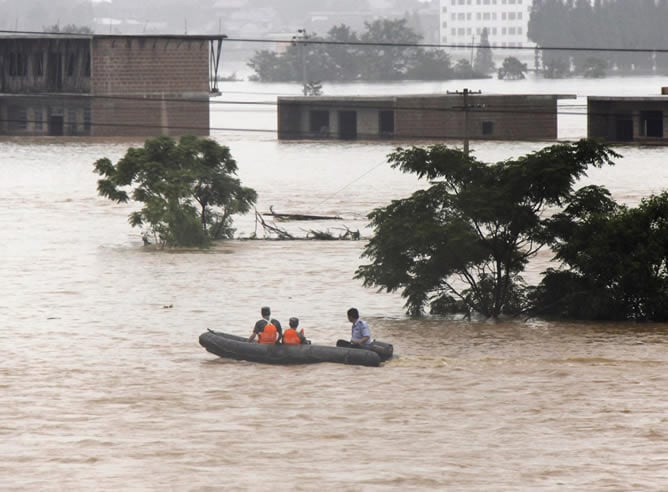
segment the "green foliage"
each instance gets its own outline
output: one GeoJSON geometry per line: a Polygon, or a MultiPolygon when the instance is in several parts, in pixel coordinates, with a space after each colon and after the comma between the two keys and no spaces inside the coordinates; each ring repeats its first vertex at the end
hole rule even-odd
{"type": "Polygon", "coordinates": [[[546,225],[557,258],[568,270],[548,269],[539,287],[531,294],[538,314],[570,318],[600,320],[637,320],[668,321],[668,192],[644,199],[637,208],[622,207],[611,200],[606,190],[592,186],[579,190],[564,211],[551,218],[546,225]]]}
{"type": "Polygon", "coordinates": [[[544,78],[554,79],[565,78],[571,76],[571,72],[568,59],[566,59],[554,56],[548,56],[544,61],[543,72],[544,78]]]}
{"type": "Polygon", "coordinates": [[[67,24],[61,27],[58,23],[53,25],[43,27],[43,31],[47,33],[55,33],[78,34],[93,34],[93,30],[87,26],[81,26],[74,24],[67,24]]]}
{"type": "Polygon", "coordinates": [[[505,80],[515,80],[524,79],[525,77],[524,73],[528,71],[527,64],[522,63],[519,59],[513,57],[508,57],[503,60],[502,67],[498,71],[498,78],[505,80]]]}
{"type": "MultiPolygon", "coordinates": [[[[461,78],[458,72],[453,71],[449,56],[442,49],[425,49],[415,45],[422,39],[408,24],[407,19],[381,19],[365,23],[365,31],[358,35],[347,25],[335,26],[323,37],[312,34],[290,46],[281,54],[268,51],[257,51],[247,65],[255,71],[252,80],[273,82],[313,80],[342,82],[362,80],[375,81],[416,80],[447,80],[453,78],[461,78]]],[[[462,78],[481,76],[468,69],[462,78]]]]}
{"type": "Polygon", "coordinates": [[[228,148],[211,140],[188,136],[182,137],[178,143],[172,138],[164,136],[147,140],[142,148],[130,148],[115,166],[107,157],[94,162],[95,172],[103,177],[98,182],[98,194],[118,203],[125,203],[131,200],[143,203],[143,208],[129,215],[129,223],[134,227],[146,228],[161,244],[171,246],[205,246],[212,240],[229,238],[233,237],[232,215],[248,212],[258,197],[254,190],[242,186],[236,177],[237,165],[228,148]]]}
{"type": "MultiPolygon", "coordinates": [[[[593,3],[589,0],[534,0],[529,20],[528,37],[540,47],[568,47],[601,49],[614,48],[623,50],[597,51],[596,56],[604,60],[608,68],[623,73],[668,72],[668,55],[653,53],[649,48],[666,46],[668,38],[665,27],[668,16],[668,3],[664,0],[597,0],[593,3]],[[623,49],[638,50],[634,52],[623,49]]],[[[560,68],[573,66],[576,73],[586,73],[585,68],[592,51],[544,51],[545,65],[550,68],[546,73],[554,78],[566,76],[568,72],[555,70],[557,64],[560,68]],[[554,60],[561,59],[561,63],[554,60]]]]}
{"type": "Polygon", "coordinates": [[[602,78],[606,77],[607,63],[605,60],[599,58],[591,57],[585,60],[583,68],[582,67],[584,78],[602,78]]]}
{"type": "Polygon", "coordinates": [[[407,19],[398,19],[392,20],[380,19],[372,22],[365,22],[366,31],[361,36],[361,41],[365,43],[377,43],[377,46],[368,46],[360,47],[364,56],[365,80],[383,81],[400,80],[403,74],[408,70],[411,59],[416,56],[419,49],[404,45],[416,44],[420,40],[420,36],[407,26],[407,19]],[[392,46],[399,43],[404,46],[392,46]]]}
{"type": "Polygon", "coordinates": [[[493,73],[495,66],[493,60],[493,56],[489,39],[488,28],[483,28],[480,39],[479,47],[477,49],[475,59],[473,66],[474,71],[483,74],[493,73]]]}
{"type": "Polygon", "coordinates": [[[320,96],[323,94],[322,85],[319,81],[311,81],[304,84],[303,91],[304,96],[320,96]]]}
{"type": "Polygon", "coordinates": [[[413,62],[406,70],[405,78],[409,80],[448,80],[455,77],[455,73],[451,65],[451,61],[449,56],[444,50],[419,50],[413,62]]]}
{"type": "Polygon", "coordinates": [[[475,312],[487,317],[517,314],[526,303],[521,273],[528,261],[549,238],[545,232],[543,214],[547,207],[559,206],[571,197],[575,181],[584,175],[588,167],[609,164],[617,155],[605,146],[589,140],[582,140],[574,144],[558,144],[516,159],[490,164],[480,162],[461,151],[443,146],[400,148],[388,156],[391,166],[429,181],[429,187],[374,211],[369,216],[375,233],[362,254],[372,262],[358,267],[355,276],[363,280],[365,286],[376,286],[389,292],[401,290],[409,314],[420,315],[427,306],[432,313],[475,312]]]}
{"type": "Polygon", "coordinates": [[[453,69],[454,73],[460,78],[465,79],[476,78],[476,74],[470,62],[467,59],[463,58],[457,61],[453,69]]]}

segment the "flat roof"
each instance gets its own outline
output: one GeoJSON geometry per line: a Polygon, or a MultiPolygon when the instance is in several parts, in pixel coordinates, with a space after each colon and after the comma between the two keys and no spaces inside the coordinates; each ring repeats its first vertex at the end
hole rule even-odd
{"type": "MultiPolygon", "coordinates": [[[[392,101],[404,99],[427,98],[449,98],[462,97],[463,93],[430,93],[426,94],[404,94],[382,95],[318,96],[279,96],[278,100],[282,102],[308,103],[332,103],[344,101],[370,102],[385,101],[392,101]]],[[[516,94],[470,93],[469,97],[483,98],[488,97],[519,97],[549,99],[575,99],[578,97],[573,94],[516,94]]]]}
{"type": "Polygon", "coordinates": [[[626,101],[630,102],[649,101],[661,101],[668,102],[668,95],[654,95],[650,96],[588,96],[587,99],[593,101],[616,102],[622,102],[626,101]]]}
{"type": "Polygon", "coordinates": [[[98,34],[76,33],[16,32],[0,30],[0,40],[5,39],[101,39],[163,39],[196,40],[222,40],[228,37],[222,34],[214,35],[195,35],[163,34],[98,34]]]}

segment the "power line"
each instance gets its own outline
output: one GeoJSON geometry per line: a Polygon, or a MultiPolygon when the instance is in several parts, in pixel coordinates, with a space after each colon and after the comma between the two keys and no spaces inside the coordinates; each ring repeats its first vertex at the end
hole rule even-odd
{"type": "MultiPolygon", "coordinates": [[[[586,105],[567,105],[562,109],[557,103],[556,110],[547,109],[543,106],[535,106],[525,105],[518,107],[513,105],[496,103],[495,105],[483,104],[470,109],[463,106],[445,108],[404,105],[398,105],[392,108],[385,105],[364,104],[363,109],[433,112],[459,114],[467,113],[471,116],[509,114],[531,116],[549,115],[564,116],[611,116],[610,113],[602,112],[598,113],[589,111],[586,105]]],[[[202,132],[242,132],[277,133],[277,129],[230,127],[167,125],[140,123],[106,123],[97,121],[86,123],[92,127],[142,128],[164,130],[186,130],[202,132]]],[[[278,102],[268,101],[217,101],[223,104],[238,105],[245,107],[258,105],[276,107],[278,102]]],[[[361,108],[353,102],[332,102],[328,104],[319,104],[319,109],[328,107],[341,110],[361,108]]],[[[163,99],[150,99],[138,97],[120,96],[86,96],[90,99],[94,98],[157,102],[163,99]]],[[[449,138],[455,139],[464,138],[460,135],[445,136],[439,135],[402,136],[398,138],[436,139],[449,138]]],[[[25,125],[29,123],[46,123],[42,120],[34,120],[14,118],[12,119],[0,119],[0,123],[4,122],[25,125]]],[[[195,104],[209,103],[207,100],[190,100],[170,99],[181,103],[188,102],[195,104]]],[[[280,132],[287,136],[304,137],[303,132],[280,132]]],[[[379,139],[377,134],[358,134],[359,138],[379,139]]],[[[234,112],[249,112],[248,108],[234,112]]],[[[43,95],[34,97],[44,99],[43,95]]],[[[65,126],[71,124],[67,122],[65,126]]]]}
{"type": "MultiPolygon", "coordinates": [[[[277,129],[248,128],[238,127],[222,127],[179,125],[169,125],[138,123],[115,123],[91,122],[88,126],[92,128],[127,128],[153,130],[145,135],[123,135],[127,137],[142,137],[154,135],[155,130],[161,132],[166,130],[180,132],[216,133],[220,132],[231,133],[246,133],[277,134],[277,129]]],[[[490,136],[469,136],[462,134],[449,134],[395,135],[390,138],[379,138],[379,134],[365,133],[357,133],[357,140],[383,142],[416,141],[441,140],[461,140],[465,138],[481,141],[509,141],[513,139],[490,136]]],[[[343,141],[335,138],[314,139],[309,138],[302,132],[289,132],[281,131],[282,134],[288,136],[287,140],[316,142],[321,141],[343,141]]],[[[0,120],[0,124],[11,123],[18,125],[38,124],[47,125],[43,120],[6,118],[0,120]]],[[[99,137],[104,138],[108,135],[92,135],[80,133],[64,135],[34,135],[32,136],[61,137],[99,137]]],[[[533,141],[550,141],[550,139],[533,139],[533,141]]],[[[532,141],[532,139],[517,139],[521,141],[532,141]]],[[[69,124],[65,123],[63,127],[67,128],[69,124]]],[[[119,135],[110,136],[115,138],[119,135]]]]}
{"type": "MultiPolygon", "coordinates": [[[[345,41],[321,40],[314,38],[310,38],[306,44],[328,45],[337,46],[370,47],[426,48],[436,48],[469,49],[477,48],[497,50],[531,50],[558,51],[615,52],[638,53],[668,53],[668,49],[654,48],[627,48],[599,47],[535,46],[499,46],[475,44],[422,43],[392,42],[360,41],[345,41]]],[[[233,42],[285,44],[292,44],[292,40],[257,38],[227,38],[225,42],[233,42]]]]}
{"type": "MultiPolygon", "coordinates": [[[[63,93],[11,93],[10,99],[33,99],[37,100],[53,98],[87,100],[101,100],[134,101],[148,103],[174,102],[197,105],[201,104],[212,105],[241,106],[265,106],[278,107],[279,101],[231,100],[219,100],[206,97],[160,97],[124,95],[79,94],[63,93]]],[[[373,99],[392,98],[418,99],[423,98],[439,98],[441,94],[422,93],[424,94],[395,94],[384,96],[363,95],[335,96],[328,100],[328,95],[319,100],[315,97],[311,98],[303,98],[303,96],[276,96],[289,98],[297,97],[296,104],[302,104],[306,100],[313,101],[319,108],[368,109],[385,109],[431,111],[442,112],[461,112],[464,108],[446,108],[415,106],[408,105],[395,102],[393,107],[373,103],[373,99]],[[345,98],[349,98],[346,103],[345,98]],[[357,101],[353,100],[361,98],[357,101]]],[[[493,106],[485,106],[485,99],[493,97],[502,98],[507,96],[511,97],[534,96],[548,98],[555,96],[551,94],[516,94],[494,93],[475,94],[471,93],[471,97],[480,96],[481,111],[500,112],[506,107],[511,112],[525,112],[533,107],[540,108],[544,106],[533,106],[525,104],[519,110],[515,104],[495,102],[493,106]]],[[[586,104],[567,104],[562,107],[585,108],[586,104]]],[[[573,94],[574,98],[590,96],[573,94]]],[[[283,103],[290,104],[291,100],[283,103]]],[[[269,92],[263,95],[271,95],[269,92]]]]}
{"type": "MultiPolygon", "coordinates": [[[[644,53],[668,53],[668,48],[639,48],[605,47],[559,46],[499,46],[475,44],[421,43],[397,42],[365,41],[340,41],[310,38],[304,44],[320,45],[361,47],[431,48],[472,49],[476,48],[498,50],[533,50],[554,51],[597,52],[644,53]]],[[[100,34],[89,34],[60,32],[56,33],[35,31],[0,30],[0,34],[52,37],[107,38],[117,37],[122,38],[132,37],[171,38],[185,38],[208,40],[222,40],[226,43],[232,42],[258,44],[287,44],[292,45],[295,41],[291,39],[265,38],[232,38],[222,34],[214,35],[204,35],[148,34],[135,35],[129,34],[106,35],[100,34]]]]}

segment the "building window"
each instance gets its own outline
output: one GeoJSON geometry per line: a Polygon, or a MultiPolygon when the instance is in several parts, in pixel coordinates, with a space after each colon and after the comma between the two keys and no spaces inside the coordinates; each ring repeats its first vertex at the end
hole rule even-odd
{"type": "Polygon", "coordinates": [[[327,134],[329,131],[330,122],[329,111],[325,110],[311,110],[310,113],[309,129],[311,133],[327,134]]]}
{"type": "Polygon", "coordinates": [[[490,121],[483,121],[482,124],[482,135],[485,136],[492,136],[494,132],[494,123],[490,121]]]}
{"type": "Polygon", "coordinates": [[[641,111],[640,114],[641,131],[645,137],[659,138],[663,137],[663,111],[641,111]]]}

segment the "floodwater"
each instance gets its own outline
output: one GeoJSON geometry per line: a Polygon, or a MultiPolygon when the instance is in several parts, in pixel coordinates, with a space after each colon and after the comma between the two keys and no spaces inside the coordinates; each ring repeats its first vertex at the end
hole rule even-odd
{"type": "MultiPolygon", "coordinates": [[[[0,295],[0,490],[303,490],[379,491],[384,490],[585,490],[590,491],[665,490],[668,485],[668,326],[520,321],[503,323],[408,319],[400,296],[363,288],[352,276],[359,263],[364,241],[228,241],[208,251],[157,251],[143,248],[140,235],[126,223],[133,205],[117,205],[97,196],[92,163],[104,155],[115,161],[136,141],[31,140],[0,140],[0,244],[2,281],[0,295]],[[325,364],[282,368],[220,359],[202,350],[196,339],[207,327],[247,335],[264,304],[271,305],[277,319],[299,316],[309,339],[328,344],[350,333],[344,311],[356,305],[377,338],[393,343],[399,357],[378,368],[325,364]]],[[[223,84],[224,96],[212,102],[214,137],[230,147],[240,166],[239,178],[259,192],[258,210],[342,215],[343,221],[288,225],[295,234],[306,235],[310,229],[357,230],[368,236],[365,216],[371,209],[408,194],[422,184],[389,168],[384,157],[400,142],[278,143],[269,130],[275,128],[275,105],[240,105],[244,101],[271,101],[278,94],[297,94],[297,86],[242,83],[223,84]]],[[[632,204],[668,185],[667,149],[628,147],[615,167],[592,171],[584,181],[606,185],[617,200],[632,204]]],[[[483,82],[483,91],[637,95],[657,93],[661,78],[563,81],[483,82]]],[[[539,143],[475,142],[471,146],[480,160],[497,161],[541,148],[539,143]]],[[[325,87],[326,93],[427,92],[462,88],[452,84],[325,87]]],[[[584,137],[583,102],[567,101],[559,120],[561,138],[584,137]]],[[[236,220],[240,237],[257,231],[254,219],[248,216],[236,220]]],[[[527,276],[535,276],[550,260],[544,253],[527,276]]]]}

